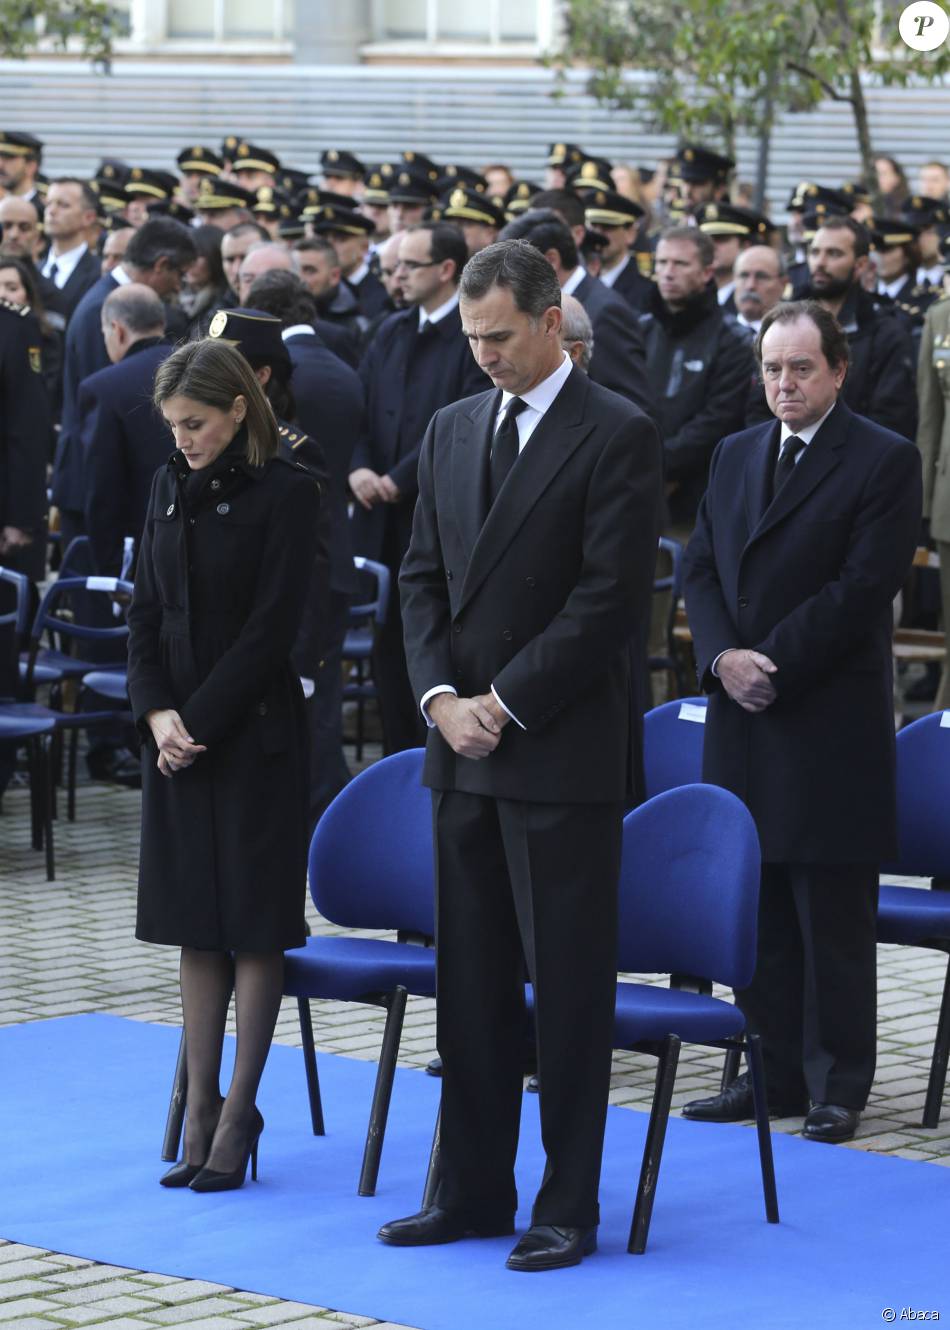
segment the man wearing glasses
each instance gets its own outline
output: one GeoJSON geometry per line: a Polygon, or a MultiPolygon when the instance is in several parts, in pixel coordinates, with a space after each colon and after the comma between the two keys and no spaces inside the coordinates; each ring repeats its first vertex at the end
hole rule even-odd
{"type": "MultiPolygon", "coordinates": [[[[408,545],[417,491],[416,473],[421,442],[430,418],[437,409],[486,389],[488,380],[473,359],[461,330],[457,286],[469,254],[459,229],[447,223],[434,221],[409,228],[400,237],[395,272],[406,308],[391,315],[380,328],[360,367],[368,401],[363,430],[354,452],[349,484],[356,501],[353,522],[353,552],[383,563],[391,570],[393,588],[408,545]]],[[[386,623],[376,640],[373,671],[378,688],[385,752],[390,753],[424,743],[425,728],[410,686],[406,668],[399,598],[393,589],[386,623]]]]}

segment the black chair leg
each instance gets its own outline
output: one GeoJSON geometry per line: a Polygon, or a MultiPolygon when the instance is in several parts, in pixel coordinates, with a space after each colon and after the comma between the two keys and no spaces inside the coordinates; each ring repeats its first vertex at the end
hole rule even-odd
{"type": "Polygon", "coordinates": [[[749,1034],[746,1041],[746,1051],[755,1108],[756,1126],[767,1221],[771,1223],[779,1223],[779,1215],[771,1138],[769,1126],[768,1108],[764,1064],[760,1036],[749,1034]]]}
{"type": "Polygon", "coordinates": [[[78,746],[78,728],[70,730],[68,755],[67,792],[67,817],[70,822],[75,821],[76,783],[77,754],[78,746]]]}
{"type": "Polygon", "coordinates": [[[397,986],[390,998],[387,1018],[381,1047],[358,1190],[359,1196],[374,1196],[375,1192],[388,1115],[408,993],[405,987],[397,986]]]}
{"type": "Polygon", "coordinates": [[[42,835],[45,846],[46,872],[48,881],[55,880],[55,857],[53,835],[53,805],[54,793],[51,758],[51,747],[49,739],[40,739],[37,766],[38,770],[39,806],[42,816],[42,835]]]}
{"type": "Polygon", "coordinates": [[[929,1128],[935,1128],[939,1122],[946,1080],[950,1047],[950,959],[948,959],[948,966],[945,980],[926,1096],[922,1125],[929,1128]]]}
{"type": "Polygon", "coordinates": [[[319,1083],[312,1023],[309,1000],[305,998],[298,998],[298,1010],[302,1041],[302,1047],[313,1135],[325,1136],[325,1129],[319,1083]]]}
{"type": "Polygon", "coordinates": [[[654,1095],[642,1161],[635,1206],[628,1244],[628,1253],[643,1254],[646,1248],[676,1074],[681,1040],[676,1035],[670,1035],[663,1042],[660,1049],[654,1095]]]}
{"type": "Polygon", "coordinates": [[[41,746],[42,741],[38,736],[28,740],[26,747],[27,754],[31,821],[31,847],[37,851],[43,849],[43,820],[41,799],[42,785],[42,769],[41,746]]]}
{"type": "Polygon", "coordinates": [[[740,1053],[738,1049],[731,1048],[727,1050],[724,1060],[721,1083],[721,1092],[726,1090],[736,1078],[739,1072],[740,1060],[740,1053]]]}
{"type": "Polygon", "coordinates": [[[167,1117],[161,1157],[163,1161],[175,1162],[178,1157],[187,1097],[187,1074],[185,1032],[182,1030],[167,1117]]]}
{"type": "Polygon", "coordinates": [[[441,1115],[441,1103],[437,1114],[421,1204],[421,1210],[429,1209],[434,1203],[440,1180],[441,1115]]]}

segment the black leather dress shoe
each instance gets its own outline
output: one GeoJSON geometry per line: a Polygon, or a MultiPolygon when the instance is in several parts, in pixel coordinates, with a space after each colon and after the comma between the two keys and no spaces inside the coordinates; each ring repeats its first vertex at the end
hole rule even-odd
{"type": "Polygon", "coordinates": [[[854,1138],[860,1119],[860,1111],[844,1106],[816,1102],[810,1109],[805,1119],[802,1132],[803,1138],[830,1143],[841,1143],[854,1138]]]}
{"type": "Polygon", "coordinates": [[[433,1206],[412,1216],[392,1221],[382,1226],[377,1235],[382,1242],[396,1246],[417,1246],[447,1244],[469,1237],[489,1237],[510,1236],[514,1231],[513,1217],[473,1221],[465,1215],[452,1212],[433,1206]]]}
{"type": "Polygon", "coordinates": [[[530,1228],[520,1239],[506,1261],[507,1268],[520,1271],[541,1271],[572,1266],[580,1264],[584,1256],[592,1254],[597,1246],[597,1228],[584,1228],[537,1225],[530,1228]]]}
{"type": "MultiPolygon", "coordinates": [[[[725,1090],[714,1096],[689,1102],[682,1109],[683,1116],[692,1120],[716,1122],[731,1122],[755,1119],[752,1085],[748,1073],[742,1073],[725,1090]]],[[[808,1111],[808,1103],[804,1100],[797,1102],[778,1102],[769,1105],[769,1117],[779,1118],[803,1115],[808,1111]]]]}

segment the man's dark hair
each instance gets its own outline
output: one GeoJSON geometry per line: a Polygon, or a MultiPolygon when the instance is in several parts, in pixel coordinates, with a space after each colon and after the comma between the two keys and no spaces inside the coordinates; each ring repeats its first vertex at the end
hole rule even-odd
{"type": "Polygon", "coordinates": [[[439,263],[450,260],[454,263],[453,281],[457,286],[463,270],[468,260],[468,251],[461,229],[448,222],[420,222],[406,229],[409,233],[428,232],[430,236],[431,256],[432,260],[439,263]]]}
{"type": "Polygon", "coordinates": [[[821,219],[816,228],[816,232],[821,229],[836,230],[846,230],[851,233],[854,243],[854,254],[856,259],[868,255],[870,251],[870,238],[868,230],[850,216],[833,214],[821,219]]]}
{"type": "Polygon", "coordinates": [[[292,247],[292,252],[317,252],[325,255],[330,261],[333,266],[339,266],[339,261],[336,250],[332,243],[323,236],[317,235],[311,237],[306,237],[296,240],[292,247]]]}
{"type": "Polygon", "coordinates": [[[585,203],[573,190],[563,189],[543,190],[531,197],[531,210],[551,210],[557,213],[568,227],[585,226],[585,203]]]}
{"type": "Polygon", "coordinates": [[[526,241],[544,254],[551,249],[556,250],[562,268],[569,272],[575,269],[579,261],[577,247],[570,229],[553,210],[532,208],[505,226],[501,233],[501,239],[526,241]]]}
{"type": "Polygon", "coordinates": [[[687,226],[673,226],[663,230],[658,237],[658,244],[665,240],[686,241],[692,244],[702,265],[707,268],[713,265],[715,256],[714,244],[711,238],[697,227],[687,226]]]}
{"type": "Polygon", "coordinates": [[[781,301],[765,314],[754,343],[755,356],[760,368],[762,363],[762,342],[767,331],[776,323],[790,323],[802,318],[809,318],[819,330],[822,352],[831,367],[848,366],[850,359],[847,336],[834,316],[819,302],[807,299],[795,301],[781,301]]]}
{"type": "Polygon", "coordinates": [[[252,233],[256,235],[261,241],[269,242],[271,237],[264,227],[253,221],[241,221],[226,229],[224,235],[236,238],[252,233]]]}
{"type": "Polygon", "coordinates": [[[75,186],[79,189],[83,208],[96,212],[99,208],[99,197],[91,187],[88,181],[75,177],[61,176],[49,181],[50,186],[55,185],[70,185],[75,186]]]}
{"type": "Polygon", "coordinates": [[[279,318],[284,328],[299,324],[312,324],[318,315],[315,301],[299,277],[290,271],[274,269],[262,274],[255,279],[247,295],[246,306],[279,318]]]}
{"type": "Polygon", "coordinates": [[[460,299],[479,300],[495,286],[510,290],[518,310],[536,320],[551,306],[561,306],[561,290],[553,267],[531,243],[516,239],[503,239],[475,254],[465,266],[459,288],[460,299]]]}
{"type": "Polygon", "coordinates": [[[197,250],[188,228],[174,219],[158,217],[150,219],[137,229],[126,250],[123,266],[146,270],[153,269],[162,257],[173,267],[183,272],[197,258],[197,250]]]}

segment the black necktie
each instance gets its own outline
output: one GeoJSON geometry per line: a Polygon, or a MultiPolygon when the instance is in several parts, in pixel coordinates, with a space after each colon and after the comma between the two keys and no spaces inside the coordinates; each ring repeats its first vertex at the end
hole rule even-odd
{"type": "Polygon", "coordinates": [[[806,447],[806,442],[797,436],[791,435],[785,441],[780,450],[773,473],[773,498],[778,494],[782,487],[794,470],[799,453],[806,447]]]}
{"type": "Polygon", "coordinates": [[[504,419],[495,432],[493,440],[490,463],[490,486],[491,502],[493,503],[504,481],[519,455],[519,434],[517,424],[517,417],[529,404],[517,397],[513,397],[508,404],[504,419]]]}
{"type": "Polygon", "coordinates": [[[55,260],[51,266],[47,275],[48,280],[55,284],[56,284],[56,278],[58,274],[58,264],[55,260]]]}

